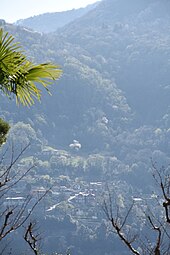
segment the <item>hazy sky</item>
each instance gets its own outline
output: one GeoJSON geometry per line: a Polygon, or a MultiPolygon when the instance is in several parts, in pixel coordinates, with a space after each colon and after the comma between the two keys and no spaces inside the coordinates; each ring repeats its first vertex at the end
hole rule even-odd
{"type": "Polygon", "coordinates": [[[16,20],[25,18],[39,14],[49,12],[54,12],[68,10],[75,8],[85,7],[86,5],[91,4],[98,1],[99,0],[0,0],[0,19],[4,19],[8,22],[15,22],[16,20]]]}

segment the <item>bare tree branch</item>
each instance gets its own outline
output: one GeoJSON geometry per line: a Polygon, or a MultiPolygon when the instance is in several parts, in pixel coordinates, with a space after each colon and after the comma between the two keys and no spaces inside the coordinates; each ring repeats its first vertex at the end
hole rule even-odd
{"type": "Polygon", "coordinates": [[[169,167],[167,168],[163,167],[160,169],[157,168],[156,164],[152,162],[153,174],[154,179],[157,185],[160,189],[159,196],[156,196],[157,204],[159,210],[160,208],[160,213],[155,213],[154,209],[150,207],[146,204],[148,212],[143,211],[145,217],[148,221],[149,225],[145,220],[145,227],[141,237],[138,236],[138,234],[133,234],[130,227],[129,222],[129,217],[133,212],[134,200],[128,209],[126,206],[126,211],[121,209],[116,200],[114,205],[109,191],[107,200],[105,199],[103,203],[103,210],[113,229],[117,235],[131,252],[132,254],[139,255],[169,255],[170,247],[170,235],[169,230],[170,216],[170,180],[169,167]],[[155,240],[153,240],[153,230],[157,233],[155,240]],[[146,227],[149,227],[148,232],[150,238],[144,235],[147,232],[146,227]],[[140,249],[138,250],[135,248],[138,242],[140,249]],[[161,197],[164,201],[162,203],[161,197]],[[114,214],[113,211],[113,206],[114,208],[114,214]]]}
{"type": "Polygon", "coordinates": [[[120,224],[120,218],[118,206],[117,204],[116,216],[114,219],[113,214],[112,206],[113,206],[110,192],[109,191],[108,197],[109,195],[108,204],[105,199],[103,203],[103,209],[106,216],[111,223],[111,224],[113,228],[116,232],[119,237],[123,242],[129,249],[133,254],[138,255],[142,255],[133,247],[132,243],[135,241],[136,241],[137,236],[133,235],[135,236],[131,237],[131,240],[128,240],[128,237],[126,237],[122,230],[124,229],[122,228],[126,225],[128,217],[133,207],[133,202],[132,204],[128,210],[121,225],[120,224]]]}
{"type": "Polygon", "coordinates": [[[28,244],[30,248],[31,248],[35,255],[38,255],[39,253],[38,242],[40,239],[39,234],[34,234],[35,230],[36,223],[34,223],[30,222],[26,229],[26,231],[24,237],[25,240],[28,244]]]}
{"type": "Polygon", "coordinates": [[[170,188],[170,175],[168,174],[164,174],[165,170],[165,168],[163,168],[159,170],[158,169],[156,166],[156,165],[152,160],[152,167],[154,171],[153,176],[157,184],[160,186],[164,200],[163,205],[162,203],[164,210],[165,208],[165,214],[167,223],[170,224],[170,198],[169,194],[170,188]],[[162,172],[162,176],[161,174],[162,172]]]}
{"type": "Polygon", "coordinates": [[[160,228],[160,227],[155,226],[150,216],[148,216],[148,219],[150,223],[154,230],[158,232],[158,238],[157,236],[156,246],[154,250],[154,255],[160,255],[161,254],[160,251],[161,240],[162,232],[160,228]]]}
{"type": "MultiPolygon", "coordinates": [[[[4,207],[2,202],[2,208],[1,206],[0,217],[0,241],[1,241],[8,236],[11,232],[15,231],[25,224],[26,223],[33,212],[35,208],[51,189],[52,188],[48,188],[42,195],[36,199],[32,205],[31,204],[32,199],[33,197],[29,195],[25,198],[23,198],[23,200],[22,204],[14,206],[14,205],[9,206],[5,208],[4,207]]],[[[26,171],[22,173],[14,168],[29,146],[29,144],[22,148],[21,147],[21,151],[15,156],[14,155],[14,147],[12,146],[11,152],[12,154],[10,160],[9,165],[5,166],[4,164],[1,168],[0,183],[0,199],[3,200],[1,199],[26,176],[30,171],[32,169],[36,166],[34,165],[30,166],[26,171]]],[[[32,231],[33,225],[30,225],[28,229],[26,237],[27,236],[28,238],[28,233],[32,239],[33,238],[32,231]]],[[[1,163],[3,164],[6,155],[7,149],[6,151],[3,155],[3,159],[1,159],[1,163]]]]}

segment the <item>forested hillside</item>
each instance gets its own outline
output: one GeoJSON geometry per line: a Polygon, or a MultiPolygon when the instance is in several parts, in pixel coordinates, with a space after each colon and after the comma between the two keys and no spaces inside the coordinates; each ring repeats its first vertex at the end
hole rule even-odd
{"type": "MultiPolygon", "coordinates": [[[[73,254],[83,255],[110,254],[129,254],[114,238],[106,226],[100,204],[104,190],[108,184],[122,197],[142,196],[148,198],[155,188],[152,181],[151,166],[151,159],[158,162],[158,166],[170,164],[170,109],[169,105],[170,93],[170,18],[169,14],[170,2],[159,0],[103,0],[87,13],[54,32],[54,23],[44,29],[47,34],[41,34],[38,26],[34,27],[37,31],[30,32],[25,28],[13,25],[5,24],[3,28],[15,36],[16,40],[21,42],[29,58],[37,62],[51,61],[60,65],[64,74],[58,83],[51,86],[52,97],[43,93],[41,104],[37,103],[30,109],[25,109],[15,106],[13,100],[9,101],[1,96],[1,116],[11,123],[10,139],[14,138],[16,144],[31,141],[32,149],[21,163],[25,166],[30,164],[36,157],[37,167],[29,177],[30,183],[34,186],[47,186],[57,183],[56,187],[62,186],[66,188],[56,188],[60,195],[56,198],[60,204],[59,209],[52,208],[50,217],[46,219],[46,224],[51,226],[53,218],[57,219],[53,233],[48,232],[49,238],[45,237],[46,251],[66,251],[69,246],[73,254]],[[96,205],[79,210],[79,204],[69,203],[75,194],[88,191],[92,190],[98,201],[96,205]]],[[[139,226],[141,232],[145,224],[137,222],[141,215],[136,215],[134,226],[135,231],[139,226]]],[[[54,14],[41,16],[45,24],[46,16],[51,21],[54,14]]],[[[52,197],[47,207],[56,204],[56,199],[52,197]]],[[[22,20],[22,25],[28,25],[22,20]]]]}

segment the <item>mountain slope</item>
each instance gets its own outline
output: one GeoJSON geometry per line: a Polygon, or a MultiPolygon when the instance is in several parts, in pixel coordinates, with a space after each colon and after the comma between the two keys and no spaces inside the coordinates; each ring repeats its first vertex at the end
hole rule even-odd
{"type": "Polygon", "coordinates": [[[67,11],[50,13],[47,13],[31,17],[26,19],[19,20],[14,24],[25,27],[30,28],[36,31],[41,32],[47,33],[52,32],[56,30],[77,19],[84,15],[96,7],[98,3],[93,4],[86,6],[88,7],[83,8],[75,9],[67,11]]]}
{"type": "MultiPolygon", "coordinates": [[[[53,33],[42,35],[38,33],[29,32],[19,27],[8,27],[17,38],[24,46],[29,56],[33,57],[37,61],[52,61],[58,63],[62,66],[64,74],[58,86],[52,89],[53,95],[50,99],[45,95],[41,105],[36,104],[31,117],[31,112],[28,114],[36,129],[40,129],[45,139],[55,147],[69,150],[69,144],[74,140],[78,140],[82,146],[81,152],[86,154],[95,152],[107,154],[114,153],[123,161],[132,162],[134,158],[134,151],[149,150],[146,154],[147,158],[158,148],[165,154],[170,146],[167,141],[168,133],[168,126],[170,122],[169,101],[169,60],[170,52],[169,47],[170,37],[168,32],[170,21],[167,11],[170,6],[168,1],[142,1],[129,0],[127,5],[127,1],[123,0],[105,0],[94,9],[82,17],[53,33]],[[42,115],[48,126],[41,125],[37,120],[37,114],[42,115]],[[155,132],[158,128],[162,134],[158,138],[155,132]],[[45,132],[47,127],[49,131],[45,132]]],[[[29,119],[22,114],[23,119],[29,119]]]]}
{"type": "MultiPolygon", "coordinates": [[[[82,143],[82,149],[86,154],[88,151],[99,150],[104,151],[106,147],[110,147],[112,143],[112,134],[119,128],[123,127],[131,117],[131,111],[121,90],[117,88],[115,82],[105,78],[102,73],[96,70],[93,64],[91,66],[84,60],[89,58],[86,55],[87,53],[77,46],[62,42],[51,35],[49,36],[27,31],[27,30],[13,26],[8,28],[25,47],[29,56],[33,56],[38,61],[47,61],[48,59],[60,64],[64,72],[63,78],[62,76],[57,87],[53,86],[52,91],[53,96],[49,99],[49,95],[44,95],[41,105],[36,104],[35,108],[27,111],[29,117],[33,120],[35,126],[37,121],[33,118],[37,115],[37,112],[44,115],[49,127],[49,131],[47,134],[44,129],[44,135],[48,141],[53,143],[53,145],[69,149],[68,145],[75,139],[78,140],[82,143]]],[[[24,110],[20,109],[20,116],[24,120],[28,118],[28,116],[24,116],[24,110]]],[[[18,110],[13,111],[18,114],[18,110]]],[[[8,107],[7,106],[10,112],[10,105],[8,107]]],[[[11,106],[13,110],[15,106],[11,106]]]]}
{"type": "Polygon", "coordinates": [[[98,64],[100,71],[105,72],[110,79],[114,78],[119,87],[125,91],[129,104],[138,114],[139,120],[152,123],[155,118],[160,118],[166,110],[169,102],[165,89],[166,85],[169,81],[169,61],[168,54],[169,36],[166,34],[169,29],[170,18],[168,12],[170,5],[169,1],[137,1],[133,0],[127,1],[113,1],[105,0],[94,10],[80,19],[78,23],[74,22],[63,29],[57,36],[61,36],[66,41],[73,44],[77,44],[89,53],[98,64]],[[161,101],[161,106],[157,103],[161,101]]]}
{"type": "MultiPolygon", "coordinates": [[[[57,84],[51,86],[52,98],[43,92],[41,104],[37,103],[30,109],[15,106],[14,102],[1,97],[1,116],[10,122],[12,128],[11,135],[16,143],[22,140],[23,144],[29,141],[33,144],[30,154],[35,154],[37,166],[32,175],[33,182],[49,186],[59,178],[63,178],[62,185],[67,185],[67,180],[74,184],[67,187],[72,188],[79,187],[81,191],[85,190],[89,183],[101,183],[103,187],[100,194],[102,198],[105,185],[108,192],[108,186],[114,189],[114,194],[118,194],[121,200],[129,203],[133,197],[139,197],[150,198],[156,188],[152,181],[151,162],[157,162],[156,167],[162,169],[170,164],[170,106],[169,102],[170,94],[170,46],[170,18],[168,12],[170,8],[170,2],[165,0],[104,0],[94,9],[83,16],[52,33],[46,34],[30,31],[22,27],[5,24],[5,29],[15,35],[17,41],[21,42],[28,56],[36,62],[51,61],[60,64],[64,72],[62,77],[57,84]]],[[[78,242],[66,239],[64,252],[71,242],[74,254],[101,254],[101,250],[96,249],[99,245],[94,246],[94,237],[99,238],[99,244],[103,238],[98,237],[90,231],[87,236],[91,239],[84,238],[84,229],[81,235],[83,242],[87,241],[82,248],[78,242]],[[93,245],[89,246],[89,239],[93,245]]],[[[111,237],[111,246],[105,251],[106,244],[104,239],[102,254],[106,253],[128,254],[121,247],[117,247],[117,241],[111,237]]],[[[143,226],[143,217],[139,216],[142,221],[141,226],[134,218],[133,230],[141,232],[143,226]]],[[[25,165],[29,166],[30,159],[34,162],[32,157],[25,159],[25,165]]],[[[55,250],[58,232],[53,235],[55,250]]],[[[52,253],[51,248],[51,241],[47,246],[47,251],[52,253]]],[[[90,221],[87,228],[94,228],[90,221]]],[[[149,199],[150,206],[155,209],[152,205],[152,199],[149,199]]],[[[103,221],[100,214],[99,224],[103,221]]],[[[83,216],[83,225],[87,222],[83,216]]],[[[96,231],[96,223],[93,231],[96,231]]],[[[97,207],[96,211],[101,210],[97,207]]]]}

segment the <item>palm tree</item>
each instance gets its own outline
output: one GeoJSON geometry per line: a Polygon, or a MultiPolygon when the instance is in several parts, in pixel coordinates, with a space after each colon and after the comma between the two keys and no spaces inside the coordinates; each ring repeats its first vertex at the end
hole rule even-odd
{"type": "Polygon", "coordinates": [[[19,43],[14,43],[14,37],[1,29],[0,30],[0,88],[3,93],[8,96],[15,95],[17,103],[20,104],[20,103],[27,106],[34,104],[34,99],[40,100],[41,96],[41,90],[37,86],[37,84],[41,84],[49,93],[48,86],[52,82],[60,77],[62,72],[59,66],[49,63],[44,63],[36,65],[29,61],[24,54],[19,43]]]}

